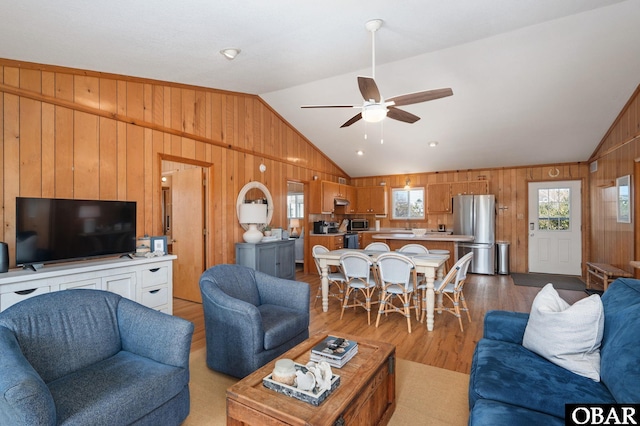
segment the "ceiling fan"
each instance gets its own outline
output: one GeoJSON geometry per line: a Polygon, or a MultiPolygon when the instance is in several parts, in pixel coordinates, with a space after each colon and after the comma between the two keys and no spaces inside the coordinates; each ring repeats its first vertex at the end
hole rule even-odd
{"type": "Polygon", "coordinates": [[[369,20],[365,25],[366,29],[372,33],[372,77],[357,76],[359,89],[364,99],[363,105],[309,105],[301,106],[301,108],[354,108],[361,109],[361,111],[342,125],[341,128],[350,126],[363,118],[367,122],[378,122],[387,117],[400,121],[408,123],[414,123],[420,119],[420,117],[396,107],[400,106],[409,105],[429,101],[453,95],[452,88],[446,88],[417,92],[393,97],[386,100],[382,97],[375,81],[375,33],[382,25],[382,19],[369,20]]]}

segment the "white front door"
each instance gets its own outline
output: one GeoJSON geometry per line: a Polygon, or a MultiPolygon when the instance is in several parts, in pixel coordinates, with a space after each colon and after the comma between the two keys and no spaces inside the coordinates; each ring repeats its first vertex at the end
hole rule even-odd
{"type": "Polygon", "coordinates": [[[529,272],[545,273],[580,276],[582,272],[581,265],[582,256],[581,225],[581,181],[554,181],[550,182],[529,182],[529,213],[528,230],[529,234],[528,245],[529,272]]]}

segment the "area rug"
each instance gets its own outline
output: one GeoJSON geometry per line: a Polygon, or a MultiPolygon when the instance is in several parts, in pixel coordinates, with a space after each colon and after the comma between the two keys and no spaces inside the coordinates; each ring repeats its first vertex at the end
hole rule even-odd
{"type": "Polygon", "coordinates": [[[552,283],[555,289],[585,291],[585,284],[580,277],[575,276],[547,274],[525,273],[512,273],[511,276],[515,285],[533,287],[543,287],[548,283],[552,283]]]}
{"type": "MultiPolygon", "coordinates": [[[[396,369],[396,410],[388,425],[401,426],[409,424],[442,426],[449,425],[468,425],[468,401],[467,396],[469,380],[469,375],[429,366],[409,361],[398,359],[396,369]]],[[[190,375],[191,411],[183,426],[209,426],[226,425],[226,389],[237,382],[237,379],[212,371],[206,365],[204,348],[191,353],[190,364],[190,375]]]]}

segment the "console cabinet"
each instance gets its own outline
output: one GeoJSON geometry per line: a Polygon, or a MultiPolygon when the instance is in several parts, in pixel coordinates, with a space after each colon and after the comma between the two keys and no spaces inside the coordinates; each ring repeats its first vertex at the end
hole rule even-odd
{"type": "Polygon", "coordinates": [[[0,312],[23,300],[41,294],[69,289],[94,289],[110,291],[154,309],[172,315],[172,267],[175,254],[151,258],[122,258],[47,265],[36,271],[17,269],[0,275],[0,312]]]}
{"type": "Polygon", "coordinates": [[[278,240],[258,243],[236,243],[235,247],[236,253],[236,264],[249,267],[257,271],[281,278],[295,280],[295,240],[278,240]]]}

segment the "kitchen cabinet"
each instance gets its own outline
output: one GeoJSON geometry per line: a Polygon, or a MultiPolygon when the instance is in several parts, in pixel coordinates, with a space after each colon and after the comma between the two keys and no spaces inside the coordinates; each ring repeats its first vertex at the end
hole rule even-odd
{"type": "Polygon", "coordinates": [[[349,185],[336,183],[331,181],[313,181],[310,186],[310,190],[309,213],[314,214],[329,214],[334,213],[349,214],[356,213],[355,207],[356,201],[356,188],[349,185]],[[336,207],[334,201],[337,198],[342,198],[349,201],[349,205],[336,207]]]}
{"type": "Polygon", "coordinates": [[[349,205],[344,207],[344,214],[353,214],[358,212],[357,207],[357,188],[349,185],[340,185],[341,191],[344,195],[344,198],[349,201],[349,205]]]}
{"type": "Polygon", "coordinates": [[[466,181],[446,183],[436,183],[427,185],[427,213],[452,213],[452,197],[456,195],[476,194],[481,195],[489,194],[488,181],[484,180],[477,181],[466,181]]]}
{"type": "Polygon", "coordinates": [[[339,184],[334,182],[326,181],[321,182],[322,213],[330,213],[334,212],[335,208],[334,200],[339,194],[339,184]]]}
{"type": "MultiPolygon", "coordinates": [[[[323,193],[324,186],[322,181],[312,181],[310,184],[310,198],[308,203],[309,213],[314,214],[321,214],[324,208],[323,203],[324,199],[326,198],[323,193]]],[[[333,205],[331,208],[333,209],[333,205]]]]}
{"type": "MultiPolygon", "coordinates": [[[[307,237],[304,239],[308,240],[308,245],[305,249],[305,259],[309,259],[313,260],[313,255],[312,250],[314,245],[321,245],[330,250],[335,250],[343,248],[344,244],[344,234],[337,235],[333,234],[315,234],[307,237]]],[[[305,273],[317,274],[317,269],[314,261],[312,262],[305,262],[304,267],[305,273]]]]}
{"type": "Polygon", "coordinates": [[[311,248],[315,245],[321,245],[325,247],[330,250],[336,250],[344,248],[344,234],[336,235],[328,234],[323,235],[314,235],[310,236],[310,244],[311,248]]]}
{"type": "Polygon", "coordinates": [[[295,279],[295,240],[277,240],[257,243],[236,243],[235,247],[236,251],[236,264],[249,267],[255,270],[277,277],[291,280],[295,279]]]}
{"type": "Polygon", "coordinates": [[[450,192],[452,197],[456,195],[464,195],[468,194],[469,189],[468,188],[468,182],[464,181],[465,182],[455,182],[450,184],[450,192]]]}
{"type": "Polygon", "coordinates": [[[450,184],[451,188],[451,196],[460,195],[474,194],[479,195],[484,195],[488,194],[488,181],[484,180],[479,180],[477,181],[471,181],[455,182],[450,184]]]}
{"type": "Polygon", "coordinates": [[[372,238],[375,233],[373,232],[362,232],[358,234],[362,237],[359,239],[360,247],[364,249],[367,246],[373,242],[373,238],[372,238]]]}
{"type": "Polygon", "coordinates": [[[482,181],[469,181],[468,184],[468,193],[470,194],[485,195],[489,194],[489,190],[488,181],[484,180],[482,181]]]}
{"type": "Polygon", "coordinates": [[[386,186],[372,186],[370,187],[358,187],[356,192],[357,196],[356,199],[357,199],[356,203],[357,213],[366,214],[370,214],[387,215],[387,202],[386,186]]]}
{"type": "Polygon", "coordinates": [[[427,213],[451,213],[452,207],[450,183],[435,183],[427,185],[427,213]]]}

